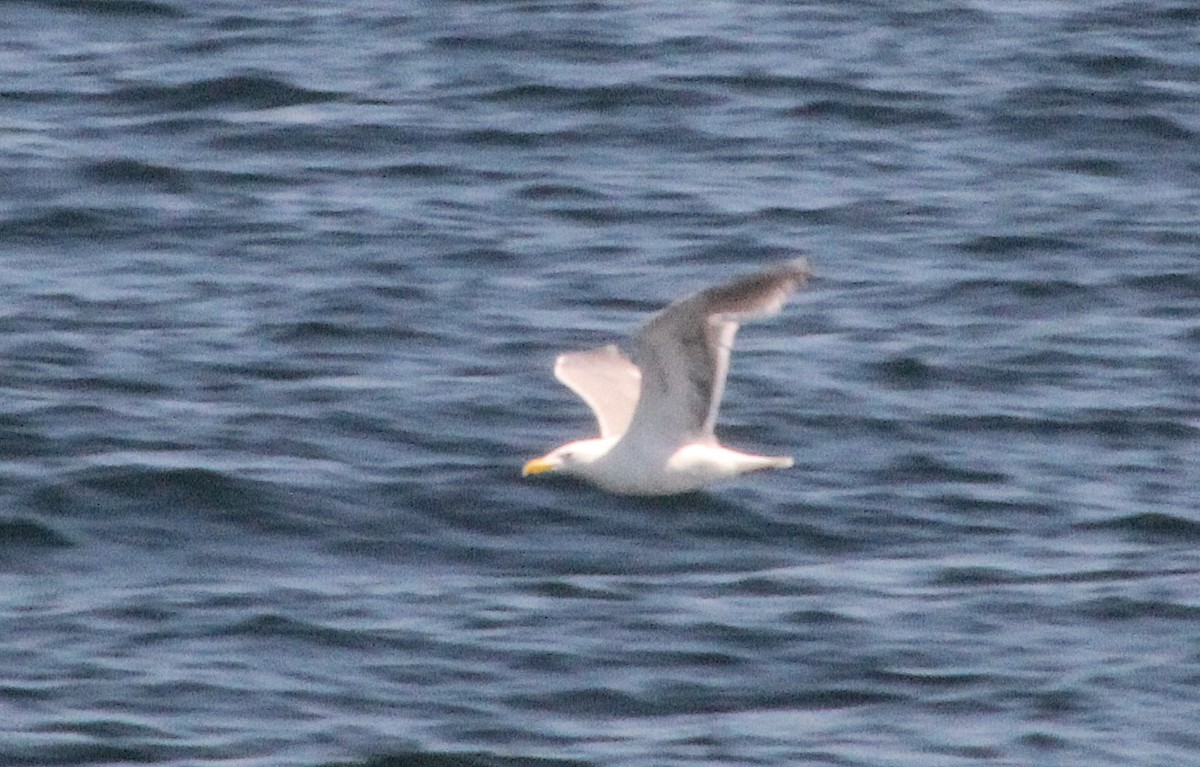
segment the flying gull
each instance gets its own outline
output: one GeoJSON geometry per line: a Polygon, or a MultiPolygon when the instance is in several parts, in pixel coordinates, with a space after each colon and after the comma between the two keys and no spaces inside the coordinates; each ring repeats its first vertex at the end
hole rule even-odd
{"type": "Polygon", "coordinates": [[[612,344],[594,350],[558,356],[554,370],[556,378],[582,398],[594,413],[600,428],[600,437],[571,442],[525,464],[522,476],[554,472],[581,478],[613,493],[636,495],[668,495],[693,491],[712,483],[758,470],[792,467],[793,458],[751,455],[720,446],[714,434],[714,424],[725,384],[733,340],[741,321],[776,314],[790,295],[812,275],[806,260],[798,259],[760,273],[707,289],[677,301],[652,317],[637,333],[632,361],[612,344]]]}

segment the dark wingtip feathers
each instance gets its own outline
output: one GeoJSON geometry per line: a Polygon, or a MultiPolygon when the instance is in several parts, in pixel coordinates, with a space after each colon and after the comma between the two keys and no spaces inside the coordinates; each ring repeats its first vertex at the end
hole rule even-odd
{"type": "Polygon", "coordinates": [[[713,313],[751,316],[763,316],[777,312],[790,294],[806,284],[813,274],[807,259],[797,258],[757,273],[704,291],[697,295],[703,298],[708,312],[713,313]]]}
{"type": "Polygon", "coordinates": [[[777,271],[781,272],[790,276],[796,281],[796,288],[804,286],[814,275],[812,268],[808,260],[803,257],[798,257],[781,265],[777,271]]]}

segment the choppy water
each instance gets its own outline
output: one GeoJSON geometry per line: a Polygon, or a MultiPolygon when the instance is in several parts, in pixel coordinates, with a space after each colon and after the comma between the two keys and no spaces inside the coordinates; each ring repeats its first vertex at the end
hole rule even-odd
{"type": "Polygon", "coordinates": [[[1200,764],[1200,222],[1200,15],[1192,2],[613,3],[600,2],[273,3],[38,0],[0,4],[0,763],[404,766],[1200,764]],[[821,277],[777,319],[743,329],[722,417],[722,439],[745,449],[796,454],[798,467],[673,502],[615,498],[570,483],[521,481],[521,461],[592,428],[585,408],[550,377],[553,355],[620,337],[680,293],[805,252],[821,277]]]}

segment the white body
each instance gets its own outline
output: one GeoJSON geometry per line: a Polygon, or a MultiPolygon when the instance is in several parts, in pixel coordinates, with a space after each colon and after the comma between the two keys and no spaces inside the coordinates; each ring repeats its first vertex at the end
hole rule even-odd
{"type": "Polygon", "coordinates": [[[612,449],[617,440],[600,438],[571,443],[566,447],[577,455],[598,452],[600,456],[592,462],[576,462],[568,472],[588,481],[609,492],[628,495],[670,495],[695,491],[715,483],[755,471],[777,468],[790,468],[794,463],[793,458],[754,455],[732,450],[719,445],[687,444],[671,452],[650,454],[640,451],[625,451],[612,449]]]}

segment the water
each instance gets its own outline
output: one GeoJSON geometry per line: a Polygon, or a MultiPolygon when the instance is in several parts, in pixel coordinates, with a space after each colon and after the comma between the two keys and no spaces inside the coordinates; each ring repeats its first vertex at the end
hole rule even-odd
{"type": "Polygon", "coordinates": [[[0,6],[0,571],[0,763],[398,766],[1200,764],[1200,659],[1200,362],[1200,16],[1191,3],[611,3],[607,2],[279,3],[33,0],[0,6]],[[720,425],[722,439],[742,449],[798,456],[797,469],[753,477],[709,494],[662,501],[614,498],[571,483],[521,481],[522,461],[592,429],[586,409],[551,378],[553,355],[626,337],[653,310],[681,294],[804,252],[821,276],[777,318],[742,329],[720,425]]]}

